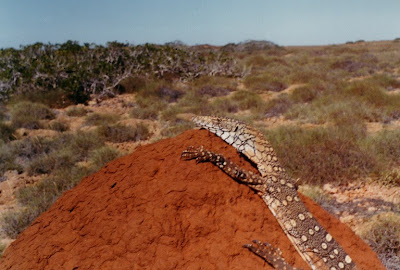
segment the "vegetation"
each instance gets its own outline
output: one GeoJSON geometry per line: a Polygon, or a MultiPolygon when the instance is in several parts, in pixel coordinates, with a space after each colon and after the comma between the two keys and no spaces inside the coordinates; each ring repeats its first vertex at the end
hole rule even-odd
{"type": "Polygon", "coordinates": [[[20,128],[35,129],[44,128],[40,121],[41,120],[47,120],[54,119],[55,115],[50,108],[43,104],[38,103],[34,103],[27,101],[23,101],[25,102],[20,102],[13,105],[11,111],[11,124],[13,128],[20,128]]]}
{"type": "MultiPolygon", "coordinates": [[[[358,41],[347,44],[321,47],[280,47],[268,41],[250,41],[218,47],[206,46],[190,46],[177,42],[162,45],[148,44],[136,46],[114,42],[101,46],[70,41],[63,44],[35,44],[15,49],[0,49],[0,178],[9,170],[16,170],[21,173],[43,177],[38,184],[19,189],[16,193],[21,209],[3,215],[4,231],[13,238],[43,212],[66,190],[77,184],[83,176],[90,174],[121,154],[109,145],[142,140],[153,141],[162,138],[174,136],[194,126],[188,119],[192,114],[226,116],[244,120],[263,129],[284,166],[293,177],[300,178],[301,190],[320,204],[329,204],[321,188],[324,183],[347,183],[356,180],[368,180],[390,187],[400,187],[400,134],[399,130],[400,110],[400,79],[399,74],[400,42],[370,43],[358,41]],[[106,113],[101,109],[106,98],[112,98],[119,94],[132,94],[112,100],[105,106],[121,106],[129,115],[106,113]]],[[[377,251],[387,266],[396,265],[397,251],[389,240],[395,239],[397,217],[375,217],[368,234],[364,236],[377,251]],[[386,231],[391,238],[384,237],[386,231]]]]}

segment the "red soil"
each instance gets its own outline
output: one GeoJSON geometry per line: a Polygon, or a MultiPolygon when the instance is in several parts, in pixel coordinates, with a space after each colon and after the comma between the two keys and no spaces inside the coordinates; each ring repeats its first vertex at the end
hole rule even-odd
{"type": "MultiPolygon", "coordinates": [[[[190,130],[176,137],[138,148],[134,153],[111,162],[98,172],[86,178],[75,188],[67,192],[46,212],[27,228],[7,250],[0,262],[0,269],[272,269],[261,259],[241,246],[255,239],[268,242],[281,249],[288,262],[298,267],[308,269],[262,200],[249,188],[234,181],[212,164],[180,160],[180,153],[190,145],[202,145],[211,150],[222,153],[246,169],[255,169],[231,147],[214,135],[204,130],[190,130]]],[[[340,243],[361,269],[384,269],[374,252],[346,226],[330,215],[309,199],[301,197],[317,219],[340,243]]]]}

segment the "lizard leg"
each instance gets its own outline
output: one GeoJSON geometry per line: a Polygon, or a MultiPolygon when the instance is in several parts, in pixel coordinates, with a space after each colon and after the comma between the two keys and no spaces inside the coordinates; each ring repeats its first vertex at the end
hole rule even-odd
{"type": "Polygon", "coordinates": [[[292,266],[288,264],[282,256],[282,253],[279,248],[274,248],[271,244],[267,243],[263,243],[257,240],[253,240],[253,244],[247,244],[242,247],[248,248],[251,252],[252,252],[262,258],[268,263],[277,269],[296,270],[300,270],[300,269],[292,267],[292,266]]]}
{"type": "Polygon", "coordinates": [[[222,155],[207,150],[202,146],[195,148],[191,146],[182,152],[181,159],[187,160],[196,159],[196,163],[203,162],[210,162],[214,164],[234,179],[240,182],[245,184],[254,189],[260,191],[265,181],[262,177],[252,172],[241,169],[238,165],[227,159],[222,155]]]}

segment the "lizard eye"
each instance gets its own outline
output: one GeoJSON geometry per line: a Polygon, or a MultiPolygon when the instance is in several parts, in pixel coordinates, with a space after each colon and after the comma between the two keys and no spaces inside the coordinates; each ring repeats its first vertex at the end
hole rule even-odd
{"type": "Polygon", "coordinates": [[[234,131],[235,133],[238,129],[238,126],[237,125],[234,131]]]}

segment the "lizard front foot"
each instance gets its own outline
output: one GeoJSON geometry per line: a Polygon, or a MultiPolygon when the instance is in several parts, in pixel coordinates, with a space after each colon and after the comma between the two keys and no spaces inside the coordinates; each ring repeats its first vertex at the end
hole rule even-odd
{"type": "Polygon", "coordinates": [[[254,253],[262,258],[276,269],[296,270],[300,270],[300,269],[292,267],[292,266],[288,264],[284,258],[282,257],[282,253],[280,249],[278,248],[274,248],[271,244],[267,243],[263,243],[257,240],[253,240],[253,244],[245,244],[243,247],[247,248],[254,253]]]}
{"type": "Polygon", "coordinates": [[[181,157],[182,159],[187,160],[196,159],[197,164],[198,163],[203,161],[207,161],[206,152],[207,152],[202,145],[196,148],[192,146],[189,146],[187,149],[182,152],[181,157]]]}

